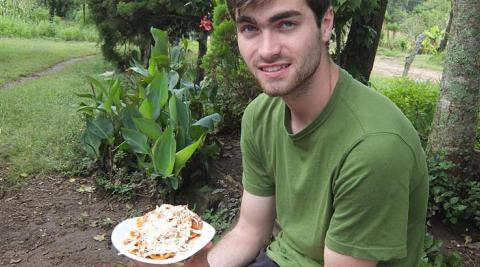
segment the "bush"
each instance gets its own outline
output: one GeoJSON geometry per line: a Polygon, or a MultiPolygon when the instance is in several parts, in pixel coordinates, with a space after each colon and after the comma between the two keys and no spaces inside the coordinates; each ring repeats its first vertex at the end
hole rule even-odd
{"type": "Polygon", "coordinates": [[[439,85],[431,82],[418,82],[403,78],[396,78],[387,83],[383,83],[377,90],[386,96],[395,103],[412,123],[417,131],[424,147],[426,146],[428,140],[428,136],[431,130],[431,126],[435,112],[436,104],[439,93],[439,85]]]}
{"type": "Polygon", "coordinates": [[[106,170],[106,178],[99,179],[99,184],[105,188],[123,195],[129,195],[132,190],[143,183],[155,189],[164,198],[173,196],[175,191],[182,185],[181,171],[193,154],[203,146],[207,133],[212,132],[221,119],[219,113],[199,118],[190,107],[191,101],[195,99],[196,87],[185,78],[190,77],[187,66],[183,64],[186,47],[186,43],[182,46],[170,47],[166,33],[153,28],[151,31],[155,41],[147,70],[137,62],[129,69],[132,74],[121,81],[120,77],[114,77],[112,73],[104,75],[104,81],[91,78],[92,94],[79,95],[93,102],[88,104],[82,102],[78,111],[84,115],[86,127],[82,137],[82,146],[89,156],[97,161],[101,169],[106,170]],[[132,179],[131,173],[143,173],[144,179],[132,179]]]}
{"type": "Polygon", "coordinates": [[[457,252],[449,253],[442,253],[441,248],[444,243],[440,240],[436,240],[432,235],[427,232],[425,236],[424,243],[424,253],[423,257],[419,267],[461,267],[462,265],[460,256],[457,252]]]}
{"type": "Polygon", "coordinates": [[[429,216],[440,215],[446,223],[455,224],[460,221],[470,221],[474,223],[479,230],[480,228],[480,181],[473,179],[467,179],[454,176],[450,170],[456,166],[452,163],[445,160],[445,155],[440,155],[429,161],[430,181],[430,187],[429,208],[428,212],[429,216]]]}
{"type": "Polygon", "coordinates": [[[46,38],[59,39],[67,41],[97,41],[98,37],[96,30],[93,26],[82,26],[57,19],[53,23],[48,20],[29,21],[7,17],[0,17],[0,36],[7,37],[34,38],[46,38]]]}
{"type": "Polygon", "coordinates": [[[224,126],[232,130],[238,130],[240,126],[241,117],[246,106],[253,98],[257,96],[260,90],[255,80],[244,63],[240,58],[240,54],[237,48],[236,31],[235,25],[228,13],[226,5],[223,1],[216,1],[213,19],[213,26],[214,30],[210,41],[208,53],[203,59],[203,67],[206,71],[206,75],[209,86],[213,87],[218,91],[217,104],[218,111],[223,114],[226,124],[224,126]]]}

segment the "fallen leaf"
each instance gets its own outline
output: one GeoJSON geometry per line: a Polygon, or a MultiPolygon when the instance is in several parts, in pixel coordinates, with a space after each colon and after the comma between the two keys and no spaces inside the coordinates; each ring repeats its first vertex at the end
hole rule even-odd
{"type": "Polygon", "coordinates": [[[77,180],[74,178],[70,178],[69,181],[71,183],[73,183],[77,180]]]}
{"type": "Polygon", "coordinates": [[[99,222],[97,221],[93,221],[88,225],[91,227],[97,227],[99,222]]]}
{"type": "Polygon", "coordinates": [[[133,208],[133,205],[129,203],[127,203],[126,206],[127,209],[129,210],[133,208]]]}
{"type": "Polygon", "coordinates": [[[82,193],[91,193],[95,191],[95,188],[91,186],[89,186],[81,185],[77,190],[77,192],[82,193]]]}
{"type": "Polygon", "coordinates": [[[101,242],[105,240],[105,234],[101,234],[103,235],[97,235],[92,238],[95,240],[101,242]]]}
{"type": "Polygon", "coordinates": [[[21,173],[20,176],[24,178],[28,177],[28,174],[26,173],[21,173]]]}
{"type": "Polygon", "coordinates": [[[10,264],[14,264],[18,263],[22,261],[22,259],[10,259],[10,264]]]}
{"type": "Polygon", "coordinates": [[[86,217],[90,216],[89,215],[87,212],[83,212],[81,215],[81,216],[86,217]]]}
{"type": "Polygon", "coordinates": [[[473,240],[471,236],[467,235],[463,238],[465,239],[465,243],[464,244],[466,245],[472,242],[473,240]]]}

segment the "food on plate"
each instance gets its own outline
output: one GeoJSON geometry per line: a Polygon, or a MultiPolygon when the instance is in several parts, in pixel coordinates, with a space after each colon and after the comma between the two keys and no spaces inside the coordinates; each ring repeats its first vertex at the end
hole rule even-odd
{"type": "Polygon", "coordinates": [[[128,251],[133,254],[141,257],[153,259],[168,259],[187,251],[191,248],[194,242],[201,235],[202,225],[202,221],[200,217],[185,206],[181,205],[177,206],[164,204],[152,211],[147,213],[142,217],[136,218],[136,228],[129,232],[123,243],[128,251]]]}

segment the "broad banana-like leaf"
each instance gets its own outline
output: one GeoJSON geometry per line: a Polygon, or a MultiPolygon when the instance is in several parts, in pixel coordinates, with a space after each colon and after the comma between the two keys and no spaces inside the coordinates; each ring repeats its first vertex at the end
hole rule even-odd
{"type": "Polygon", "coordinates": [[[101,144],[101,139],[92,133],[90,131],[86,130],[81,137],[81,144],[82,148],[86,151],[87,155],[91,158],[97,158],[99,155],[99,148],[101,144]]]}
{"type": "Polygon", "coordinates": [[[136,107],[132,105],[130,105],[126,107],[119,113],[119,116],[123,126],[130,129],[135,129],[136,127],[133,118],[140,118],[143,116],[142,115],[136,107]]]}
{"type": "Polygon", "coordinates": [[[175,159],[176,145],[174,136],[173,131],[171,127],[167,127],[155,144],[152,151],[154,168],[156,172],[164,177],[170,176],[173,172],[174,165],[175,159]]]}
{"type": "Polygon", "coordinates": [[[183,167],[185,167],[186,163],[191,157],[196,150],[202,145],[205,139],[206,135],[204,134],[194,143],[193,143],[186,147],[176,153],[175,158],[175,164],[174,168],[175,172],[174,173],[177,177],[183,167]]]}
{"type": "Polygon", "coordinates": [[[147,97],[142,103],[139,109],[140,112],[143,117],[146,118],[153,119],[153,107],[149,99],[147,97]]]}
{"type": "Polygon", "coordinates": [[[165,106],[168,101],[168,97],[169,79],[168,75],[163,69],[162,71],[156,72],[154,77],[150,85],[151,90],[155,90],[157,92],[159,104],[162,109],[165,106]]]}
{"type": "Polygon", "coordinates": [[[153,120],[152,119],[142,118],[133,118],[134,123],[137,129],[139,130],[153,140],[156,140],[161,136],[162,132],[160,125],[153,120]]]}
{"type": "Polygon", "coordinates": [[[149,147],[147,141],[147,137],[143,134],[135,130],[130,129],[126,128],[122,128],[121,131],[122,136],[125,140],[130,146],[135,153],[144,154],[149,154],[149,147]]]}
{"type": "Polygon", "coordinates": [[[175,71],[171,70],[168,75],[168,86],[169,90],[173,90],[178,83],[180,79],[180,78],[179,74],[175,71]]]}
{"type": "Polygon", "coordinates": [[[102,117],[95,118],[97,119],[87,121],[87,130],[98,137],[102,139],[106,139],[109,140],[113,138],[113,124],[108,118],[102,117]]]}

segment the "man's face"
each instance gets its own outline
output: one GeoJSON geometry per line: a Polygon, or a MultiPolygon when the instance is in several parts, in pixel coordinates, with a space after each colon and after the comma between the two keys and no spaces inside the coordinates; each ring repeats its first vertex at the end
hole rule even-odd
{"type": "Polygon", "coordinates": [[[240,52],[247,65],[262,87],[265,93],[271,96],[284,96],[308,86],[311,79],[319,67],[322,49],[326,46],[321,41],[321,33],[317,26],[313,12],[308,6],[305,0],[271,0],[259,6],[249,7],[237,13],[237,23],[238,43],[240,52]]]}

